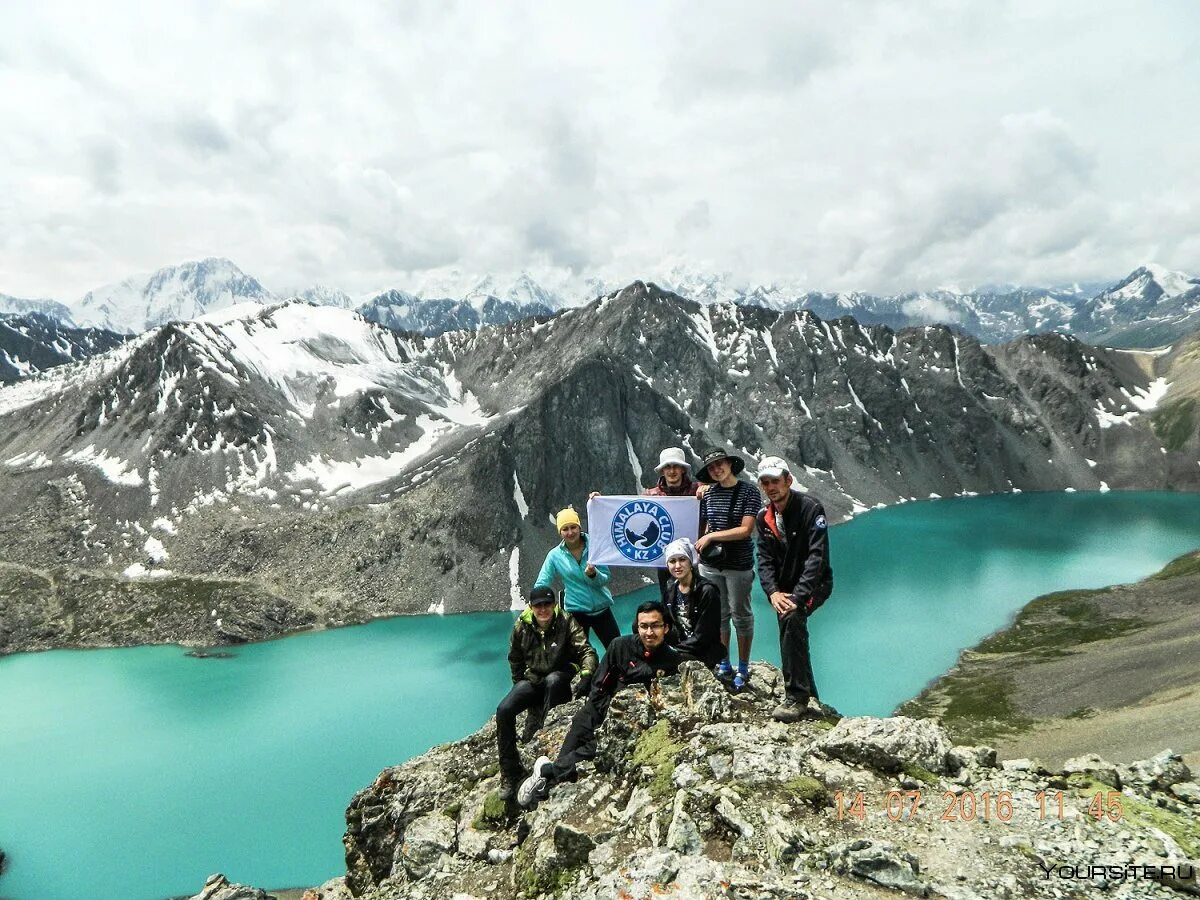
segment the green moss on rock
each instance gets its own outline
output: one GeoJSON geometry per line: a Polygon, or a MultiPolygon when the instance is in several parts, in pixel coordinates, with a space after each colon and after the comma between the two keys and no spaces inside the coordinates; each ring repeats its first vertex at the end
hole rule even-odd
{"type": "Polygon", "coordinates": [[[650,794],[658,800],[673,793],[672,776],[678,754],[684,750],[684,745],[671,739],[669,724],[666,720],[660,720],[640,735],[636,743],[631,761],[634,767],[648,766],[653,768],[654,772],[649,787],[650,794]]]}
{"type": "Polygon", "coordinates": [[[798,776],[784,783],[784,787],[788,792],[807,804],[816,808],[821,808],[831,805],[831,798],[825,785],[817,779],[809,776],[798,776]]]}

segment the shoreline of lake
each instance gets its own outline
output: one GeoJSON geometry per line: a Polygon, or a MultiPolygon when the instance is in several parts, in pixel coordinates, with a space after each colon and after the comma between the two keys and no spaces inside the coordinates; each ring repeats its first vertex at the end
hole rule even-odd
{"type": "MultiPolygon", "coordinates": [[[[89,642],[13,648],[0,647],[0,659],[21,654],[60,651],[82,651],[157,646],[179,647],[187,656],[194,658],[220,658],[223,653],[235,653],[240,648],[326,631],[357,627],[391,619],[448,614],[423,611],[384,613],[351,620],[314,621],[254,639],[215,643],[198,640],[179,640],[168,636],[161,640],[143,640],[144,635],[131,635],[126,639],[109,640],[89,638],[89,642]]],[[[878,505],[851,515],[829,527],[836,529],[883,510],[955,500],[976,501],[1004,497],[1074,494],[1078,496],[1105,495],[1157,494],[1200,495],[1191,491],[1136,491],[1124,490],[1102,491],[1024,491],[1016,489],[1010,492],[984,494],[969,492],[947,497],[934,496],[878,505]]],[[[206,581],[202,576],[181,573],[169,579],[111,579],[115,582],[135,588],[150,588],[179,581],[202,583],[206,581]]],[[[448,613],[452,616],[473,615],[482,612],[498,613],[506,610],[465,610],[448,613]]],[[[6,569],[21,568],[12,563],[0,563],[0,575],[6,569]]],[[[638,587],[614,596],[628,597],[644,588],[638,587]]],[[[221,585],[226,583],[224,579],[211,579],[208,584],[221,585]]],[[[202,617],[203,626],[207,627],[212,616],[202,617]]],[[[102,578],[112,578],[106,573],[89,573],[102,578]]],[[[636,569],[627,567],[632,574],[636,578],[636,569]]]]}

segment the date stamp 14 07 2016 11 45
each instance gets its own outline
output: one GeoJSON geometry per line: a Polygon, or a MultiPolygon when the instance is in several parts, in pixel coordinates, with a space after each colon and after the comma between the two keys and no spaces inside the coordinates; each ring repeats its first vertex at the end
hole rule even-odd
{"type": "MultiPolygon", "coordinates": [[[[876,800],[877,805],[868,803],[865,793],[861,791],[849,794],[839,791],[833,796],[838,819],[852,818],[865,819],[871,807],[881,810],[889,821],[898,822],[929,815],[937,816],[941,821],[995,821],[1004,822],[1011,821],[1016,811],[1016,802],[1010,791],[961,792],[943,791],[938,799],[928,798],[931,808],[927,808],[927,797],[921,790],[890,790],[876,800]]],[[[1123,814],[1120,791],[1095,791],[1087,806],[1087,814],[1098,821],[1120,822],[1123,814]]],[[[1039,821],[1051,818],[1063,819],[1066,811],[1066,799],[1063,791],[1039,791],[1034,795],[1039,821]]]]}

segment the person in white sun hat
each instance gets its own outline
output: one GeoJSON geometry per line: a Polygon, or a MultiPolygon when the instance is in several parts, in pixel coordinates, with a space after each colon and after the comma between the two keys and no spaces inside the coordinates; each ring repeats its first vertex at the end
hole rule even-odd
{"type": "Polygon", "coordinates": [[[759,579],[763,590],[778,616],[781,660],[785,691],[785,699],[772,713],[777,721],[794,722],[806,715],[822,715],[810,659],[807,619],[831,595],[834,578],[829,559],[828,527],[822,503],[810,495],[795,489],[788,464],[779,456],[766,456],[759,461],[758,482],[769,503],[756,516],[756,536],[759,579]]]}
{"type": "MultiPolygon", "coordinates": [[[[658,478],[656,484],[645,491],[645,496],[674,497],[689,496],[700,497],[705,485],[693,479],[691,467],[687,461],[683,449],[678,447],[668,447],[661,451],[658,465],[654,468],[658,478]]],[[[667,602],[672,579],[666,567],[657,569],[660,594],[663,603],[667,602]]],[[[589,495],[589,500],[602,495],[600,491],[592,491],[589,495]]]]}

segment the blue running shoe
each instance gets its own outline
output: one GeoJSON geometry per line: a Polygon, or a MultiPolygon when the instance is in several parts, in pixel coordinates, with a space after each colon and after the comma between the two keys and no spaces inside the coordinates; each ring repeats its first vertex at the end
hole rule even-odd
{"type": "Polygon", "coordinates": [[[735,692],[739,692],[745,688],[749,681],[748,665],[743,664],[738,667],[737,672],[733,680],[733,687],[735,692]]]}
{"type": "Polygon", "coordinates": [[[717,678],[722,680],[726,680],[730,678],[733,672],[731,665],[727,658],[720,661],[714,669],[714,673],[717,678]]]}

